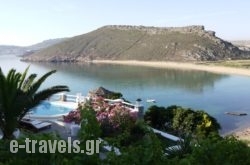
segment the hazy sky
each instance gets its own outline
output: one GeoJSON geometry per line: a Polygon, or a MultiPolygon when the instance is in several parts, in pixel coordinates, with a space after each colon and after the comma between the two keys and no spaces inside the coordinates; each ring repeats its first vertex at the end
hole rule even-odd
{"type": "Polygon", "coordinates": [[[246,0],[211,0],[207,1],[195,0],[111,0],[0,0],[0,44],[25,45],[29,45],[49,39],[74,36],[89,32],[105,25],[134,25],[157,26],[167,27],[193,25],[204,25],[206,29],[216,31],[217,36],[227,40],[250,40],[250,1],[246,0]]]}

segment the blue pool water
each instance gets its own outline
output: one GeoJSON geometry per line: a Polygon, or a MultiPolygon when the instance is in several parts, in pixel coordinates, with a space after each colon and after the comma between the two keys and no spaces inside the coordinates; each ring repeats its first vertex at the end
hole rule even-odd
{"type": "Polygon", "coordinates": [[[43,102],[36,107],[35,107],[31,109],[31,113],[30,114],[34,116],[48,116],[59,115],[66,114],[72,110],[72,108],[65,107],[51,104],[50,102],[46,101],[43,102]]]}

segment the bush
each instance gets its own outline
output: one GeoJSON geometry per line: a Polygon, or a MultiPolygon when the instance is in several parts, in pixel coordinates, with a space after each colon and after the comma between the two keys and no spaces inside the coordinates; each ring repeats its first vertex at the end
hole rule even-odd
{"type": "Polygon", "coordinates": [[[147,165],[154,164],[166,164],[168,161],[166,156],[164,153],[164,148],[161,142],[156,135],[148,127],[144,122],[140,121],[138,121],[132,129],[128,132],[123,133],[122,135],[112,139],[113,140],[113,144],[120,144],[122,145],[118,146],[122,154],[118,156],[111,152],[107,154],[107,158],[108,159],[104,160],[104,164],[117,164],[122,165],[133,164],[138,165],[143,164],[147,165]]]}
{"type": "Polygon", "coordinates": [[[183,136],[191,134],[194,136],[199,137],[207,137],[211,134],[218,134],[218,130],[220,129],[220,126],[216,119],[211,116],[205,112],[203,111],[195,111],[189,108],[190,109],[183,108],[179,106],[172,106],[165,108],[163,107],[153,106],[148,109],[148,110],[145,114],[144,118],[147,123],[154,128],[159,129],[163,131],[168,131],[173,133],[177,135],[183,135],[183,136]]]}
{"type": "Polygon", "coordinates": [[[81,116],[80,111],[79,109],[71,111],[65,116],[63,116],[63,121],[67,123],[70,123],[75,122],[76,124],[80,124],[81,120],[81,116]]]}
{"type": "Polygon", "coordinates": [[[196,147],[193,147],[193,152],[185,159],[188,160],[190,164],[198,164],[209,165],[213,164],[240,165],[249,165],[250,163],[250,148],[244,143],[232,137],[225,137],[227,138],[222,138],[218,140],[205,139],[200,142],[196,147]]]}
{"type": "Polygon", "coordinates": [[[165,107],[159,107],[154,105],[150,107],[149,108],[146,112],[144,116],[144,120],[151,126],[154,128],[166,131],[170,131],[172,121],[173,115],[173,111],[169,111],[164,108],[165,107]]]}
{"type": "Polygon", "coordinates": [[[103,132],[103,136],[105,137],[110,136],[115,136],[120,133],[126,130],[126,129],[130,129],[134,124],[137,118],[137,113],[130,112],[129,110],[125,108],[118,104],[115,105],[110,107],[109,109],[97,111],[96,116],[97,119],[100,124],[101,128],[103,132]]]}
{"type": "MultiPolygon", "coordinates": [[[[154,116],[162,117],[158,113],[165,115],[168,114],[173,115],[170,121],[170,125],[174,123],[176,127],[183,122],[184,126],[180,127],[181,130],[202,130],[202,134],[205,135],[204,130],[207,131],[208,135],[194,142],[192,140],[193,136],[188,136],[185,140],[180,142],[181,150],[165,150],[166,146],[162,144],[159,138],[152,131],[144,121],[138,120],[126,128],[116,136],[107,138],[109,145],[118,147],[120,149],[121,155],[117,155],[113,152],[108,152],[106,159],[102,160],[100,159],[99,154],[88,155],[80,153],[59,153],[57,152],[53,154],[48,153],[41,154],[37,152],[34,154],[29,154],[25,152],[25,149],[20,149],[20,152],[14,154],[10,153],[9,146],[10,145],[9,141],[0,140],[0,165],[25,164],[30,164],[41,165],[46,164],[50,165],[83,164],[119,164],[123,165],[128,164],[169,164],[173,165],[176,164],[180,165],[193,164],[202,164],[206,165],[215,164],[235,164],[246,165],[250,164],[250,148],[244,143],[234,138],[230,137],[223,138],[218,136],[212,136],[214,138],[210,138],[214,131],[217,126],[211,127],[214,121],[205,113],[201,111],[194,111],[190,109],[182,109],[181,107],[173,106],[166,108],[160,108],[159,111],[155,105],[152,109],[154,116]],[[198,126],[188,124],[189,121],[193,121],[194,119],[198,120],[193,123],[198,123],[198,126]],[[160,112],[164,110],[170,112],[160,112]]],[[[90,104],[85,104],[85,107],[79,107],[81,118],[81,129],[79,133],[79,139],[81,142],[80,148],[86,151],[85,140],[97,140],[101,134],[101,126],[96,117],[96,113],[90,104]]],[[[62,140],[54,134],[39,134],[35,135],[31,134],[26,135],[22,138],[17,140],[20,145],[25,143],[25,138],[28,137],[33,140],[62,140]]],[[[119,117],[123,118],[124,116],[128,117],[127,112],[113,113],[117,117],[113,120],[118,123],[127,123],[127,120],[119,119],[119,117]]],[[[155,121],[150,123],[156,123],[158,126],[169,127],[169,125],[165,126],[162,118],[158,124],[156,118],[152,118],[155,121]]],[[[146,116],[150,119],[153,116],[146,116]]]]}

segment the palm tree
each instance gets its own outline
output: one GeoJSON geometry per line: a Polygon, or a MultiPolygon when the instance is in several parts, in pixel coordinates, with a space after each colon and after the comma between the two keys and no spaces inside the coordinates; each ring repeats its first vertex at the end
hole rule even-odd
{"type": "Polygon", "coordinates": [[[14,130],[18,127],[20,121],[30,110],[32,108],[38,105],[42,100],[46,99],[52,95],[59,92],[65,91],[69,91],[68,87],[63,85],[53,86],[49,88],[38,91],[39,88],[44,81],[52,74],[57,71],[53,70],[45,74],[36,81],[37,74],[30,74],[28,77],[27,74],[29,67],[27,67],[23,73],[18,72],[17,73],[15,69],[11,69],[5,77],[0,67],[0,129],[2,129],[3,135],[3,139],[14,139],[13,134],[14,130]]]}

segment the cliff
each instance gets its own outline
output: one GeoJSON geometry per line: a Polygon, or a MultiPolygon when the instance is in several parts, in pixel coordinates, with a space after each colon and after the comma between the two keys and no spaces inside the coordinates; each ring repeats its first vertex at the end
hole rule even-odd
{"type": "Polygon", "coordinates": [[[233,45],[229,42],[223,40],[215,36],[215,32],[205,30],[204,26],[171,27],[156,27],[134,26],[109,25],[100,28],[89,33],[74,37],[55,45],[25,57],[23,60],[34,61],[65,62],[79,62],[95,60],[130,60],[153,61],[198,61],[230,59],[241,59],[249,57],[249,52],[244,51],[233,45]]]}

